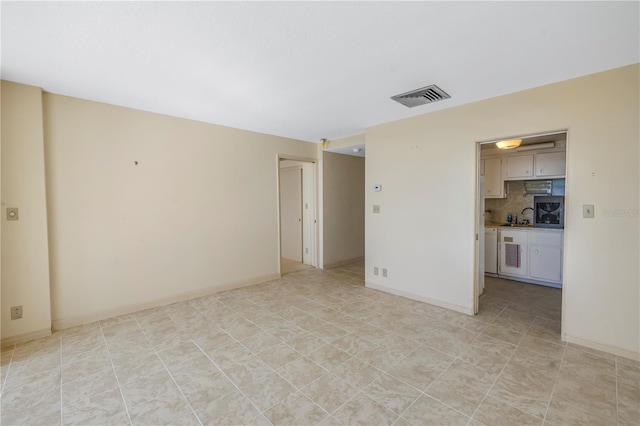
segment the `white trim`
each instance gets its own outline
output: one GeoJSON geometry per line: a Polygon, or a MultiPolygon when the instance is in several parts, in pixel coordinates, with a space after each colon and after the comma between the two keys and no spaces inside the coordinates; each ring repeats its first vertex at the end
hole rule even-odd
{"type": "Polygon", "coordinates": [[[134,313],[142,310],[184,301],[212,294],[234,289],[266,282],[280,278],[281,274],[269,274],[249,279],[187,292],[154,300],[152,301],[127,305],[101,311],[52,321],[52,329],[56,331],[97,321],[102,320],[121,315],[134,313]]]}
{"type": "Polygon", "coordinates": [[[11,345],[23,343],[34,340],[50,336],[52,333],[52,329],[43,329],[31,332],[10,337],[2,340],[0,346],[4,348],[11,345]]]}
{"type": "Polygon", "coordinates": [[[371,283],[372,282],[365,282],[365,287],[377,290],[415,300],[451,310],[472,316],[473,314],[473,307],[466,307],[424,297],[392,288],[371,283]]]}
{"type": "Polygon", "coordinates": [[[640,352],[630,350],[610,345],[595,342],[590,340],[567,334],[565,334],[564,339],[567,343],[572,343],[589,348],[598,350],[604,352],[638,361],[640,361],[640,352]]]}
{"type": "Polygon", "coordinates": [[[327,264],[325,264],[323,269],[325,269],[325,270],[334,268],[347,265],[354,263],[361,262],[365,260],[365,256],[361,256],[353,258],[342,260],[334,262],[327,264]]]}

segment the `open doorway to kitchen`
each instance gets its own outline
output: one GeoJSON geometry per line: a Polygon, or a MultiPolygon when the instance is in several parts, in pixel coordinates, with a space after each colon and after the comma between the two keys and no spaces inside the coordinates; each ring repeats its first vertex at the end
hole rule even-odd
{"type": "Polygon", "coordinates": [[[279,243],[280,271],[281,275],[301,270],[317,267],[317,193],[316,189],[317,181],[317,169],[315,161],[278,157],[278,200],[279,222],[279,243]]]}
{"type": "Polygon", "coordinates": [[[496,327],[496,332],[508,332],[510,338],[518,342],[526,335],[556,343],[562,341],[563,265],[565,216],[566,176],[567,130],[527,136],[520,136],[477,143],[476,246],[476,279],[474,287],[475,312],[496,327]]]}

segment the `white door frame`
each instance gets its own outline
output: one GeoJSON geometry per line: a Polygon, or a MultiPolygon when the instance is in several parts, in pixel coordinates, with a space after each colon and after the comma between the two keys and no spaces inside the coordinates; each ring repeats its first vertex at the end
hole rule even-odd
{"type": "Polygon", "coordinates": [[[315,267],[319,267],[319,249],[320,245],[319,224],[319,217],[318,186],[319,182],[318,175],[318,160],[311,158],[277,154],[276,159],[276,174],[277,198],[276,202],[277,208],[277,233],[278,249],[277,253],[278,269],[278,273],[282,274],[280,261],[282,253],[281,228],[281,219],[280,202],[281,198],[280,189],[280,160],[288,160],[313,164],[313,170],[312,175],[313,179],[311,198],[314,204],[311,209],[311,219],[313,223],[311,230],[309,245],[313,248],[313,252],[311,256],[311,266],[315,267]]]}
{"type": "MultiPolygon", "coordinates": [[[[479,304],[479,283],[484,281],[484,265],[480,265],[480,250],[484,250],[484,247],[479,245],[480,238],[479,235],[481,231],[484,235],[484,198],[481,187],[480,175],[481,153],[481,146],[487,144],[494,143],[501,140],[516,139],[522,139],[562,134],[566,134],[566,141],[565,145],[567,172],[569,163],[569,129],[561,129],[563,130],[552,131],[527,135],[512,136],[496,139],[480,141],[476,141],[476,173],[475,177],[476,185],[475,214],[475,246],[473,292],[474,314],[478,314],[479,304]]],[[[567,214],[566,208],[567,204],[566,199],[570,194],[565,193],[565,223],[563,243],[562,278],[562,297],[561,320],[561,337],[564,342],[564,334],[565,324],[564,317],[566,302],[569,293],[566,290],[565,280],[566,264],[567,238],[568,231],[567,214]]],[[[568,172],[565,175],[565,188],[570,187],[566,184],[568,172]]]]}

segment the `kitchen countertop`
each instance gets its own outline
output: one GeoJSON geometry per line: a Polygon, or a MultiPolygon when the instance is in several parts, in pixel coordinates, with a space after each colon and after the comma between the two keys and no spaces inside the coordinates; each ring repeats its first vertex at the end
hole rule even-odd
{"type": "Polygon", "coordinates": [[[488,222],[490,223],[485,223],[484,227],[487,228],[515,229],[531,230],[532,229],[544,231],[552,231],[556,232],[559,231],[563,231],[563,228],[554,228],[534,227],[533,224],[525,225],[516,225],[518,226],[507,225],[501,222],[502,223],[488,222]]]}

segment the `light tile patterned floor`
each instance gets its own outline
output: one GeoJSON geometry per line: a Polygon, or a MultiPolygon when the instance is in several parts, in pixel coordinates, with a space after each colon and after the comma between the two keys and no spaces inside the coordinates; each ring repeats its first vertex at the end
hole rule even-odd
{"type": "Polygon", "coordinates": [[[640,363],[562,343],[559,338],[560,290],[488,278],[480,315],[472,317],[363,287],[363,266],[359,264],[327,271],[309,270],[292,273],[279,280],[115,318],[60,332],[50,337],[2,350],[2,424],[147,424],[250,424],[292,424],[499,425],[638,424],[640,420],[640,363]]]}

